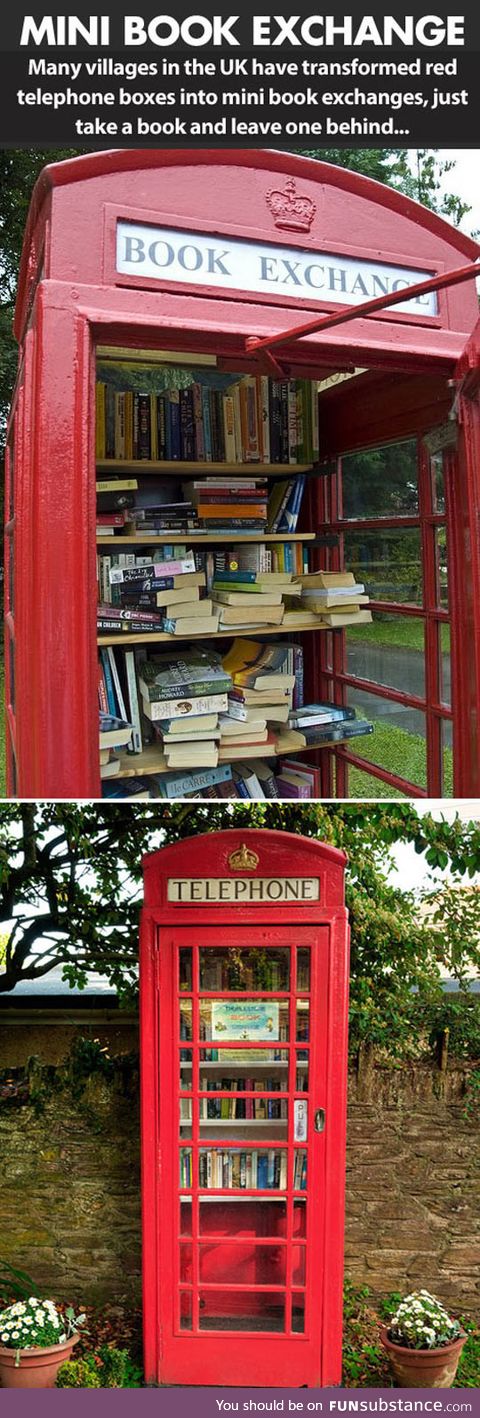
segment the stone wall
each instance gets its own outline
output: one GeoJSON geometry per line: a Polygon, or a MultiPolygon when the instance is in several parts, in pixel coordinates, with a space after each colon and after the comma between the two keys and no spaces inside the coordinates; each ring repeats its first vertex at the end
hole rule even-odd
{"type": "MultiPolygon", "coordinates": [[[[138,1085],[135,1021],[117,1016],[109,1020],[36,1026],[12,1022],[8,1053],[12,1062],[7,1073],[5,1034],[0,1055],[0,1255],[11,1263],[23,1267],[54,1295],[87,1303],[105,1300],[130,1304],[140,1296],[138,1085]],[[61,1049],[74,1047],[67,1064],[61,1049]],[[79,1043],[79,1033],[88,1038],[89,1050],[79,1043]],[[32,1042],[39,1062],[32,1061],[32,1042]]],[[[350,1074],[346,1249],[346,1272],[378,1294],[424,1285],[457,1309],[478,1310],[480,1245],[478,1129],[465,1115],[465,1093],[469,1072],[467,1065],[442,1072],[430,1065],[387,1069],[371,1066],[350,1074]]]]}

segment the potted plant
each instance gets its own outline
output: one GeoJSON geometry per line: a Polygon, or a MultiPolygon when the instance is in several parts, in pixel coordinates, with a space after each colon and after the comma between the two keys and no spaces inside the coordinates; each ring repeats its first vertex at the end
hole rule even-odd
{"type": "Polygon", "coordinates": [[[0,1384],[6,1388],[35,1388],[54,1387],[59,1366],[68,1359],[78,1338],[77,1327],[85,1321],[85,1315],[76,1316],[71,1308],[62,1313],[51,1300],[42,1301],[35,1297],[31,1297],[27,1300],[18,1300],[0,1314],[0,1384]]]}
{"type": "Polygon", "coordinates": [[[443,1305],[425,1290],[409,1294],[399,1305],[388,1326],[382,1328],[380,1338],[388,1355],[396,1386],[409,1388],[434,1387],[448,1388],[453,1385],[461,1352],[467,1336],[461,1329],[458,1321],[451,1318],[443,1305]]]}

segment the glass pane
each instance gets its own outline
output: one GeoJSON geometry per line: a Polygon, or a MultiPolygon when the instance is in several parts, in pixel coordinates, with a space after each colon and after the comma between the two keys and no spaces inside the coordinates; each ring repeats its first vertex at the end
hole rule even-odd
{"type": "Polygon", "coordinates": [[[181,1097],[179,1102],[180,1116],[180,1130],[182,1135],[190,1131],[192,1119],[192,1106],[193,1100],[189,1097],[181,1097]],[[184,1126],[188,1124],[188,1129],[184,1126]]]}
{"type": "Polygon", "coordinates": [[[423,604],[423,587],[420,532],[416,529],[385,529],[361,532],[346,532],[345,537],[345,565],[354,572],[358,581],[365,584],[366,591],[373,599],[390,602],[423,604]]]}
{"type": "Polygon", "coordinates": [[[181,948],[179,952],[179,987],[180,991],[192,992],[192,953],[191,948],[181,948]]]}
{"type": "Polygon", "coordinates": [[[440,687],[441,703],[451,707],[451,665],[450,648],[451,642],[450,629],[450,625],[446,624],[441,624],[439,628],[440,656],[440,687]]]}
{"type": "Polygon", "coordinates": [[[296,1036],[297,1040],[301,1040],[308,1041],[309,1037],[309,1016],[310,1004],[308,1000],[301,1000],[297,1001],[296,1012],[296,1036]]]}
{"type": "Polygon", "coordinates": [[[7,511],[7,521],[12,521],[14,516],[15,510],[15,439],[13,431],[8,445],[9,453],[9,501],[7,511]]]}
{"type": "Polygon", "coordinates": [[[192,1248],[192,1243],[182,1243],[180,1246],[180,1281],[192,1284],[192,1271],[193,1267],[192,1248]]]}
{"type": "Polygon", "coordinates": [[[14,559],[14,551],[15,549],[14,534],[12,530],[8,534],[8,595],[7,610],[14,618],[15,614],[15,596],[14,559]]]}
{"type": "Polygon", "coordinates": [[[307,1151],[302,1149],[297,1149],[294,1154],[294,1169],[293,1184],[294,1190],[305,1190],[307,1185],[307,1151]]]}
{"type": "Polygon", "coordinates": [[[298,1238],[306,1238],[306,1203],[305,1199],[300,1200],[296,1199],[293,1205],[293,1235],[298,1238]]]}
{"type": "Polygon", "coordinates": [[[192,1089],[193,1083],[192,1054],[190,1050],[182,1049],[180,1052],[180,1089],[183,1091],[192,1089]]]}
{"type": "Polygon", "coordinates": [[[305,1333],[305,1294],[300,1292],[292,1295],[292,1330],[296,1333],[305,1333]]]}
{"type": "Polygon", "coordinates": [[[200,989],[207,991],[287,991],[289,987],[289,974],[290,954],[289,949],[214,949],[200,949],[200,989]]]}
{"type": "Polygon", "coordinates": [[[305,1286],[306,1266],[306,1248],[303,1246],[294,1246],[292,1254],[292,1283],[301,1286],[305,1286]]]}
{"type": "Polygon", "coordinates": [[[243,1150],[239,1148],[231,1149],[218,1149],[212,1148],[199,1150],[199,1187],[204,1188],[211,1188],[227,1190],[285,1190],[287,1182],[287,1154],[285,1150],[269,1148],[243,1150]]]}
{"type": "Polygon", "coordinates": [[[309,1061],[307,1051],[298,1051],[296,1057],[296,1091],[304,1093],[308,1092],[308,1077],[309,1061]]]}
{"type": "Polygon", "coordinates": [[[408,795],[393,787],[371,774],[348,765],[348,793],[349,799],[387,799],[404,800],[408,795]]]}
{"type": "Polygon", "coordinates": [[[225,1042],[246,1041],[250,1042],[284,1040],[288,1040],[288,1003],[274,1000],[204,1000],[200,1003],[200,1038],[225,1042]]]}
{"type": "Polygon", "coordinates": [[[283,1332],[285,1327],[285,1300],[281,1293],[258,1291],[236,1293],[224,1290],[200,1292],[200,1311],[199,1326],[200,1330],[215,1330],[269,1332],[283,1332]]]}
{"type": "Polygon", "coordinates": [[[203,1078],[209,1073],[218,1074],[219,1070],[226,1064],[237,1072],[245,1069],[256,1078],[261,1079],[266,1068],[271,1075],[281,1079],[288,1070],[288,1050],[277,1047],[266,1047],[255,1048],[236,1047],[228,1048],[206,1048],[200,1050],[200,1062],[203,1078]]]}
{"type": "Polygon", "coordinates": [[[179,1184],[181,1188],[185,1188],[191,1186],[192,1182],[192,1152],[190,1148],[180,1148],[179,1184]]]}
{"type": "MultiPolygon", "coordinates": [[[[201,1281],[209,1283],[242,1284],[254,1286],[263,1285],[284,1285],[286,1280],[287,1247],[256,1245],[247,1239],[241,1244],[221,1244],[200,1246],[199,1272],[201,1281]]],[[[297,1283],[304,1283],[299,1279],[297,1283]]]]}
{"type": "Polygon", "coordinates": [[[359,756],[372,762],[416,785],[426,788],[426,725],[425,716],[422,712],[351,687],[348,691],[348,703],[357,710],[358,717],[372,719],[374,723],[374,734],[355,741],[355,751],[359,756]]]}
{"type": "Polygon", "coordinates": [[[347,657],[347,673],[384,685],[421,698],[425,698],[425,651],[423,618],[410,616],[397,616],[373,612],[373,623],[354,627],[348,627],[346,633],[347,657]]]}
{"type": "Polygon", "coordinates": [[[180,1294],[180,1328],[183,1330],[192,1330],[192,1294],[188,1291],[182,1291],[180,1294]]]}
{"type": "Polygon", "coordinates": [[[310,949],[297,949],[297,989],[300,991],[310,991],[310,949]]]}
{"type": "Polygon", "coordinates": [[[418,510],[418,478],[417,445],[415,439],[348,455],[342,459],[344,516],[348,518],[363,518],[414,515],[418,510]]]}
{"type": "Polygon", "coordinates": [[[453,759],[452,736],[452,722],[444,721],[442,727],[443,753],[443,796],[448,797],[453,797],[453,759]]]}
{"type": "Polygon", "coordinates": [[[191,1040],[193,1036],[192,1033],[192,1002],[189,1000],[181,1000],[180,1005],[180,1039],[191,1040]]]}
{"type": "Polygon", "coordinates": [[[439,453],[432,458],[434,497],[434,509],[437,514],[441,514],[445,513],[445,494],[444,481],[443,454],[439,453]]]}
{"type": "Polygon", "coordinates": [[[180,1201],[180,1234],[191,1236],[192,1232],[192,1205],[191,1201],[182,1198],[180,1201]]]}
{"type": "MultiPolygon", "coordinates": [[[[219,1199],[209,1198],[201,1198],[199,1208],[199,1234],[215,1237],[243,1236],[247,1238],[286,1237],[286,1202],[276,1198],[256,1198],[251,1200],[247,1197],[239,1200],[232,1197],[219,1199]]],[[[301,1213],[294,1222],[294,1234],[303,1237],[305,1233],[305,1202],[299,1203],[301,1213]]]]}
{"type": "Polygon", "coordinates": [[[437,604],[444,609],[448,609],[448,566],[447,533],[445,527],[441,527],[436,530],[435,536],[436,550],[436,572],[437,594],[437,604]]]}

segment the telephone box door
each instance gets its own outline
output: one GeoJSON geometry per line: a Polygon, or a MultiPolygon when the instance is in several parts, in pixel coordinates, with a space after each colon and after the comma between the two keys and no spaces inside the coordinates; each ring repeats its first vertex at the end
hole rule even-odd
{"type": "Polygon", "coordinates": [[[326,1015],[329,927],[188,927],[159,931],[160,1168],[159,1173],[161,1382],[224,1385],[312,1386],[321,1383],[322,1276],[325,1186],[325,1124],[326,1015]]]}

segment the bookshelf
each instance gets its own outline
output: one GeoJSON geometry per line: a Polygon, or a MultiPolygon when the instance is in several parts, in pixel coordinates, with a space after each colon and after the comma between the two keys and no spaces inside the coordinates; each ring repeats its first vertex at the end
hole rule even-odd
{"type": "MultiPolygon", "coordinates": [[[[134,778],[152,775],[172,773],[173,769],[167,769],[159,765],[159,748],[155,745],[150,745],[139,754],[130,754],[126,752],[120,754],[120,769],[116,777],[122,779],[134,778]]],[[[276,748],[274,752],[266,745],[264,757],[269,758],[294,757],[312,750],[312,746],[308,745],[292,748],[276,748]]],[[[232,752],[232,756],[221,761],[233,764],[241,761],[237,753],[232,752]]],[[[333,744],[328,743],[315,745],[315,750],[324,748],[331,749],[333,744]]],[[[339,746],[345,740],[335,740],[335,747],[339,746]]]]}
{"type": "MultiPolygon", "coordinates": [[[[315,541],[315,532],[303,533],[278,534],[258,533],[245,534],[196,532],[189,532],[184,534],[178,534],[178,540],[184,542],[188,545],[231,545],[233,540],[237,544],[289,542],[315,541]]],[[[133,546],[164,544],[170,545],[172,541],[172,532],[154,533],[150,532],[143,535],[137,534],[109,536],[97,535],[97,545],[108,547],[111,551],[114,546],[128,545],[133,546]]]]}
{"type": "Polygon", "coordinates": [[[192,476],[211,476],[220,475],[270,478],[312,472],[314,463],[275,463],[253,462],[243,463],[218,461],[214,462],[198,462],[179,460],[156,460],[114,459],[97,459],[97,471],[105,474],[109,472],[113,473],[130,472],[140,475],[144,474],[181,477],[187,480],[192,476]]]}
{"type": "Polygon", "coordinates": [[[212,633],[207,637],[203,631],[198,634],[190,632],[185,636],[178,635],[174,636],[166,632],[143,634],[113,633],[109,635],[100,635],[97,640],[98,646],[107,646],[112,645],[119,648],[130,645],[142,645],[146,646],[159,643],[168,644],[173,649],[176,642],[182,643],[186,640],[215,641],[243,637],[255,638],[268,636],[291,635],[304,630],[323,631],[331,628],[321,623],[314,625],[310,619],[299,614],[294,625],[264,626],[244,627],[242,631],[241,628],[229,627],[212,633]]]}

